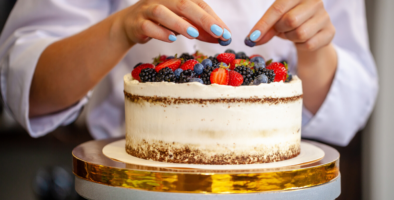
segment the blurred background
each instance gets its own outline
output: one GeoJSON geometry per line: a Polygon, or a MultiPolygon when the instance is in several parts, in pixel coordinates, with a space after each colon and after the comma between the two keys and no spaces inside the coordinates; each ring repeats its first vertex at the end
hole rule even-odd
{"type": "MultiPolygon", "coordinates": [[[[394,54],[394,0],[365,0],[371,51],[375,57],[380,79],[380,91],[374,111],[366,128],[358,133],[347,147],[340,147],[334,146],[341,154],[342,192],[339,200],[387,200],[394,199],[394,189],[392,189],[392,180],[394,180],[394,143],[394,95],[392,79],[394,74],[393,60],[394,54]]],[[[76,194],[73,185],[74,177],[71,172],[72,161],[71,150],[79,144],[92,139],[87,130],[82,117],[69,126],[59,128],[44,137],[33,139],[14,121],[9,113],[4,109],[0,99],[0,199],[9,200],[25,200],[44,199],[65,200],[84,199],[76,194]]],[[[0,0],[0,33],[13,6],[17,0],[0,0]]]]}

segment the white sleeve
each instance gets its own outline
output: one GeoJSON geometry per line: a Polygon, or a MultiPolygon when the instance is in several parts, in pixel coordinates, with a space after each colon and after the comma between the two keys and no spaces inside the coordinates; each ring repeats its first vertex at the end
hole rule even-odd
{"type": "Polygon", "coordinates": [[[365,14],[364,1],[360,0],[326,0],[325,6],[336,29],[336,35],[333,41],[338,57],[337,70],[328,94],[324,102],[314,117],[304,107],[302,135],[303,137],[315,139],[341,146],[346,146],[352,139],[357,131],[363,128],[372,111],[376,98],[378,90],[378,79],[375,64],[369,48],[365,14]]]}
{"type": "Polygon", "coordinates": [[[108,0],[83,1],[79,0],[67,0],[63,1],[53,0],[25,0],[17,2],[7,21],[0,38],[0,89],[2,97],[6,106],[10,111],[15,119],[27,130],[32,137],[40,137],[53,130],[58,126],[67,124],[75,120],[84,104],[88,101],[88,95],[76,104],[60,112],[40,117],[29,119],[28,115],[29,111],[29,96],[30,86],[37,62],[41,54],[47,46],[58,40],[81,31],[107,17],[110,13],[110,4],[108,0]]]}

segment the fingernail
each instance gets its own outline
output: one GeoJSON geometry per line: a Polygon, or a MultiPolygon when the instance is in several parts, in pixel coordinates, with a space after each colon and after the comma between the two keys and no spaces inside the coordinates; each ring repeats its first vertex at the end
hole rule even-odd
{"type": "Polygon", "coordinates": [[[194,28],[193,27],[189,27],[187,30],[187,33],[192,37],[198,37],[199,36],[199,32],[194,28]]]}
{"type": "Polygon", "coordinates": [[[223,31],[223,29],[217,25],[215,24],[214,23],[211,27],[211,30],[215,35],[220,36],[222,35],[223,31]]]}
{"type": "Polygon", "coordinates": [[[231,34],[228,30],[224,28],[223,38],[226,39],[230,39],[231,38],[231,34]]]}
{"type": "Polygon", "coordinates": [[[255,30],[250,36],[250,40],[253,41],[255,41],[260,37],[261,33],[259,30],[255,30]]]}
{"type": "Polygon", "coordinates": [[[221,46],[227,46],[232,42],[232,38],[228,39],[230,40],[224,41],[219,38],[218,41],[221,46]]]}
{"type": "Polygon", "coordinates": [[[177,37],[174,35],[169,35],[169,38],[168,38],[170,41],[174,41],[173,42],[177,40],[177,37]]]}
{"type": "Polygon", "coordinates": [[[252,41],[247,37],[246,37],[244,42],[246,43],[244,44],[250,47],[254,47],[256,44],[256,43],[252,41]]]}

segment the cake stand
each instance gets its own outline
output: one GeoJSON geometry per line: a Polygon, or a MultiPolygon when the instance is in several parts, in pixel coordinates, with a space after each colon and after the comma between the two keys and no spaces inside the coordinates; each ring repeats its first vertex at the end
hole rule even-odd
{"type": "Polygon", "coordinates": [[[277,168],[242,170],[207,170],[183,168],[163,168],[142,166],[124,163],[112,160],[103,155],[102,150],[104,146],[119,139],[108,139],[106,140],[90,141],[77,146],[73,151],[73,172],[76,177],[75,182],[76,191],[82,196],[88,199],[102,200],[107,199],[177,199],[181,200],[198,199],[230,200],[235,199],[253,199],[288,200],[292,199],[315,200],[333,200],[340,195],[339,153],[333,148],[320,143],[303,140],[320,148],[326,153],[322,160],[309,164],[277,168]]]}

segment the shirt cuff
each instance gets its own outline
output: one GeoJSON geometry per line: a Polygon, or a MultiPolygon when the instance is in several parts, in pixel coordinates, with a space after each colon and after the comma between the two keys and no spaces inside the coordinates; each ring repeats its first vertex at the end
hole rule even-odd
{"type": "Polygon", "coordinates": [[[354,55],[335,45],[338,57],[338,64],[332,84],[325,100],[318,111],[314,116],[305,108],[303,108],[303,118],[302,136],[308,138],[319,140],[336,145],[345,146],[350,142],[358,130],[364,127],[369,116],[372,111],[378,88],[377,77],[367,72],[361,63],[356,60],[354,55]]]}

